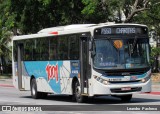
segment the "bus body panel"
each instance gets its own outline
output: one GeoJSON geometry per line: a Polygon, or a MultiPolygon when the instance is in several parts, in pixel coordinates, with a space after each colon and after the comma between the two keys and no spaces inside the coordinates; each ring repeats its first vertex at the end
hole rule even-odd
{"type": "Polygon", "coordinates": [[[143,83],[140,81],[146,77],[150,77],[151,73],[151,70],[150,70],[146,73],[140,75],[133,75],[133,76],[135,79],[132,78],[132,76],[107,76],[103,74],[99,73],[94,70],[92,70],[93,75],[94,76],[92,77],[97,76],[97,78],[92,78],[93,86],[93,95],[92,93],[93,97],[95,95],[124,95],[136,93],[145,92],[151,92],[151,79],[149,79],[144,83],[143,83]],[[104,85],[106,84],[101,83],[100,78],[104,79],[105,80],[109,80],[113,79],[122,80],[116,83],[116,81],[111,81],[113,82],[108,81],[108,84],[104,85]],[[122,90],[124,88],[128,88],[132,90],[122,90]],[[131,82],[134,81],[136,82],[131,82]],[[134,77],[136,76],[136,78],[134,77]],[[127,78],[129,79],[126,79],[127,78]],[[122,81],[123,80],[125,81],[122,81]]]}
{"type": "Polygon", "coordinates": [[[55,92],[54,91],[50,85],[48,84],[47,80],[43,77],[38,77],[40,78],[36,78],[37,86],[37,90],[41,92],[53,93],[57,93],[55,92]]]}
{"type": "MultiPolygon", "coordinates": [[[[32,77],[36,78],[37,88],[38,92],[44,92],[58,94],[64,94],[73,95],[73,90],[72,86],[73,78],[76,77],[80,84],[84,83],[84,87],[80,86],[85,92],[81,94],[87,93],[85,95],[91,96],[102,95],[129,95],[134,93],[145,92],[151,92],[151,81],[150,77],[151,73],[151,70],[146,70],[143,74],[119,76],[112,75],[108,76],[101,72],[97,72],[94,64],[93,49],[90,49],[89,50],[87,45],[87,53],[90,53],[85,57],[81,52],[81,58],[77,58],[74,60],[70,60],[69,55],[67,59],[60,58],[52,60],[50,59],[39,61],[41,60],[27,60],[22,61],[22,86],[23,90],[30,90],[31,78],[32,77]],[[80,77],[82,69],[80,65],[84,57],[85,58],[87,58],[87,63],[88,63],[87,70],[84,74],[88,74],[90,75],[86,78],[81,79],[80,77]],[[102,77],[103,80],[109,80],[107,85],[99,81],[102,77]],[[114,79],[121,80],[117,83],[109,83],[110,81],[114,81],[114,79]],[[141,81],[147,77],[149,77],[147,81],[142,83],[141,81]],[[132,91],[132,89],[137,89],[137,91],[132,91]],[[86,72],[90,70],[90,73],[86,72]],[[85,82],[89,82],[86,85],[85,82]]],[[[142,27],[146,27],[145,25],[133,24],[115,24],[111,23],[113,24],[108,24],[88,25],[81,28],[80,26],[75,29],[73,27],[69,29],[61,29],[60,31],[55,27],[53,28],[40,31],[38,34],[19,36],[13,37],[13,42],[23,42],[24,40],[28,40],[32,41],[36,39],[45,38],[48,40],[52,39],[51,42],[55,41],[51,38],[55,38],[56,41],[63,37],[66,38],[66,36],[71,40],[69,43],[66,41],[69,45],[68,48],[69,49],[72,44],[74,45],[75,41],[71,43],[73,35],[77,35],[76,38],[78,38],[79,42],[82,37],[87,38],[86,44],[92,43],[92,48],[94,44],[94,40],[103,39],[103,44],[106,40],[110,41],[110,45],[113,43],[114,47],[118,50],[122,47],[117,45],[119,44],[124,45],[122,41],[128,39],[134,39],[133,42],[129,41],[130,48],[134,49],[136,44],[138,35],[142,37],[147,40],[148,38],[146,33],[142,34],[141,33],[137,34],[133,34],[131,35],[124,30],[119,34],[113,31],[114,34],[108,30],[110,30],[113,28],[119,27],[123,29],[131,26],[136,28],[137,27],[141,28],[142,27]],[[106,28],[108,27],[111,29],[102,29],[106,32],[98,31],[102,28],[106,28]],[[115,42],[111,42],[113,40],[118,40],[115,42]],[[58,34],[50,34],[55,32],[58,34]],[[97,35],[95,34],[97,31],[97,35]],[[116,43],[121,42],[122,43],[116,43]]],[[[12,53],[12,58],[13,62],[12,66],[13,70],[13,83],[16,88],[18,88],[17,67],[17,62],[14,61],[14,56],[12,53]]],[[[130,69],[134,70],[137,67],[131,68],[132,64],[125,63],[126,68],[123,73],[129,72],[130,69]]],[[[76,51],[80,53],[81,48],[83,46],[76,45],[75,49],[80,49],[80,50],[76,51]]],[[[119,70],[117,69],[111,68],[112,72],[113,73],[119,70]]],[[[104,69],[109,71],[111,69],[99,68],[102,72],[104,69]]],[[[57,41],[55,44],[59,45],[60,44],[64,44],[57,41]]],[[[59,51],[59,47],[53,48],[59,51]]],[[[70,50],[67,50],[68,55],[70,54],[70,50]]],[[[109,63],[101,64],[104,66],[109,63]]],[[[139,45],[145,42],[140,42],[139,45]]],[[[34,48],[39,45],[38,43],[34,48]]],[[[110,49],[108,52],[112,52],[110,49]]],[[[108,64],[116,65],[112,63],[108,64]]],[[[103,46],[101,44],[99,47],[103,46]]],[[[149,48],[144,48],[147,50],[149,48]]],[[[132,62],[131,60],[128,62],[132,62]]],[[[149,68],[149,64],[147,67],[149,68]]],[[[58,54],[58,52],[55,53],[58,54]]],[[[139,61],[139,59],[136,60],[139,61]]],[[[121,54],[123,53],[118,53],[121,54]]]]}
{"type": "MultiPolygon", "coordinates": [[[[38,91],[44,92],[48,92],[56,94],[72,94],[72,90],[71,87],[73,77],[77,77],[77,79],[80,72],[80,70],[79,61],[75,60],[70,60],[72,61],[24,61],[23,64],[23,74],[22,76],[24,80],[23,86],[24,90],[30,90],[30,82],[31,76],[34,76],[36,80],[37,84],[37,87],[38,91]]],[[[17,82],[15,81],[14,80],[14,85],[17,89],[18,87],[17,82]]],[[[17,80],[16,75],[16,71],[14,71],[15,73],[14,77],[16,78],[14,79],[17,80]]],[[[15,62],[15,67],[17,66],[15,62]]]]}
{"type": "MultiPolygon", "coordinates": [[[[12,70],[13,80],[13,84],[16,89],[18,89],[18,81],[17,68],[17,62],[13,62],[15,61],[13,60],[12,61],[12,70]]],[[[13,59],[13,56],[12,58],[13,59]]]]}
{"type": "MultiPolygon", "coordinates": [[[[25,76],[23,72],[22,72],[22,88],[20,89],[18,86],[18,66],[17,62],[12,62],[13,71],[12,69],[13,75],[13,83],[14,87],[20,90],[26,90],[25,89],[25,87],[27,83],[26,78],[23,77],[25,76]]],[[[25,68],[23,62],[21,62],[22,66],[22,71],[25,71],[24,70],[25,68]]]]}
{"type": "Polygon", "coordinates": [[[100,95],[98,96],[103,95],[127,95],[136,93],[151,92],[151,80],[149,80],[145,83],[141,84],[132,84],[134,83],[128,84],[123,84],[105,85],[99,82],[98,81],[94,83],[93,96],[100,95]],[[128,88],[128,87],[133,88],[137,88],[142,87],[142,90],[141,91],[129,92],[121,92],[117,93],[111,92],[111,89],[115,89],[128,88]]]}

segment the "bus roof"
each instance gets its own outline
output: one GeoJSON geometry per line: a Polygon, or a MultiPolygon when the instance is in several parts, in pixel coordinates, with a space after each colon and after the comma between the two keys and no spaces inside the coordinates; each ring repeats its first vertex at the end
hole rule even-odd
{"type": "Polygon", "coordinates": [[[92,24],[74,24],[70,25],[62,26],[47,28],[41,30],[36,34],[25,35],[15,36],[14,35],[13,40],[18,40],[27,39],[36,38],[47,37],[60,35],[67,34],[72,34],[79,33],[90,32],[97,28],[103,27],[106,26],[110,26],[125,25],[129,25],[138,26],[147,27],[146,25],[138,24],[125,23],[121,24],[123,23],[116,24],[113,22],[106,22],[108,23],[92,24]]]}
{"type": "Polygon", "coordinates": [[[62,26],[49,28],[43,29],[37,33],[49,33],[53,31],[66,31],[67,30],[68,31],[69,30],[82,29],[94,26],[97,24],[74,24],[72,25],[62,26]]]}

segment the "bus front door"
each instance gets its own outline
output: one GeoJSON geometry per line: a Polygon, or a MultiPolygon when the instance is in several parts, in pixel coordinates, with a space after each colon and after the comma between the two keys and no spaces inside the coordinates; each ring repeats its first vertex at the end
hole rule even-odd
{"type": "Polygon", "coordinates": [[[81,37],[80,50],[80,62],[81,60],[80,64],[81,68],[80,72],[80,76],[81,90],[81,94],[84,95],[88,95],[88,76],[87,78],[88,70],[89,72],[87,65],[88,67],[88,47],[87,43],[88,45],[87,37],[81,37]]]}
{"type": "Polygon", "coordinates": [[[18,74],[18,86],[19,90],[23,90],[24,87],[22,81],[23,81],[22,74],[22,62],[23,48],[23,44],[18,44],[18,48],[17,46],[18,50],[18,54],[17,58],[18,56],[17,60],[18,64],[17,62],[18,66],[18,70],[17,68],[18,72],[17,70],[18,74]]]}

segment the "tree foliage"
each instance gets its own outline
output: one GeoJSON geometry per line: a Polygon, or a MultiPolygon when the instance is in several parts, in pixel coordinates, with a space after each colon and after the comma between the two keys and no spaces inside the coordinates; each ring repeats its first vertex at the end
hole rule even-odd
{"type": "Polygon", "coordinates": [[[71,0],[30,0],[6,0],[11,2],[10,9],[10,13],[15,14],[16,14],[14,18],[15,22],[18,23],[18,27],[23,34],[32,33],[34,33],[40,30],[40,29],[50,27],[64,25],[74,23],[82,22],[83,20],[83,16],[79,15],[81,14],[81,10],[83,7],[83,5],[80,0],[75,0],[77,1],[71,0]]]}
{"type": "Polygon", "coordinates": [[[11,38],[11,32],[8,31],[7,28],[6,28],[2,26],[3,24],[1,18],[0,21],[0,29],[1,27],[0,32],[0,61],[1,71],[2,69],[6,71],[7,70],[6,67],[3,66],[6,66],[6,60],[11,61],[11,45],[8,44],[11,42],[10,36],[11,38]]]}
{"type": "MultiPolygon", "coordinates": [[[[11,51],[10,46],[9,48],[8,43],[12,40],[10,39],[11,33],[12,32],[7,31],[11,28],[12,28],[14,21],[11,19],[13,19],[12,17],[14,16],[9,16],[9,11],[8,13],[9,6],[9,2],[5,1],[4,0],[2,5],[1,3],[0,6],[0,12],[1,10],[0,19],[0,29],[1,27],[0,32],[0,57],[8,56],[11,51]],[[6,22],[5,20],[8,20],[6,19],[11,20],[6,22]],[[7,17],[8,15],[8,19],[7,17]]],[[[1,2],[2,4],[2,1],[0,1],[1,2]]]]}
{"type": "Polygon", "coordinates": [[[152,67],[152,71],[155,72],[159,72],[159,60],[158,60],[160,53],[160,47],[153,47],[151,50],[151,52],[150,57],[151,55],[150,59],[151,57],[150,62],[152,67]]]}
{"type": "Polygon", "coordinates": [[[82,13],[86,15],[87,18],[91,18],[93,16],[101,17],[99,21],[106,21],[104,22],[110,21],[127,22],[134,22],[133,19],[142,12],[146,11],[147,10],[151,11],[151,9],[155,8],[155,4],[157,7],[159,3],[159,0],[92,0],[82,0],[82,1],[85,5],[84,10],[83,8],[82,13]],[[123,16],[127,18],[123,20],[122,21],[123,16]]]}
{"type": "Polygon", "coordinates": [[[128,22],[145,24],[152,28],[154,27],[158,36],[160,36],[160,0],[0,0],[0,37],[0,56],[2,55],[6,56],[8,51],[3,50],[8,50],[3,47],[8,43],[11,32],[15,35],[24,34],[29,34],[38,32],[41,29],[50,27],[59,26],[70,24],[95,23],[101,23],[110,21],[121,22],[128,22]]]}
{"type": "Polygon", "coordinates": [[[110,9],[110,4],[111,4],[110,0],[108,0],[108,2],[101,0],[102,1],[98,0],[82,0],[82,1],[85,6],[83,10],[82,8],[82,14],[84,15],[85,19],[86,22],[91,23],[98,23],[103,22],[112,21],[112,19],[113,15],[111,10],[113,9],[110,9]]]}
{"type": "Polygon", "coordinates": [[[160,3],[160,0],[75,0],[21,0],[1,0],[0,9],[1,10],[0,17],[2,18],[3,26],[8,28],[10,30],[16,35],[20,32],[23,34],[35,33],[36,32],[43,28],[49,27],[58,26],[69,24],[84,23],[100,23],[109,21],[124,22],[132,22],[143,23],[148,24],[149,23],[153,24],[153,20],[155,23],[159,21],[159,13],[160,8],[158,7],[160,3]]]}

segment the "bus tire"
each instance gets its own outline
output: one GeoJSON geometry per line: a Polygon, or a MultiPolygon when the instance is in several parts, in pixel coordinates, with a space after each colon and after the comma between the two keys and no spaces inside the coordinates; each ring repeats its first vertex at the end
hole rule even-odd
{"type": "Polygon", "coordinates": [[[32,98],[37,99],[41,97],[43,95],[41,93],[37,91],[37,87],[36,80],[34,77],[31,81],[31,94],[32,98]]]}
{"type": "Polygon", "coordinates": [[[80,103],[84,102],[86,98],[86,96],[82,96],[81,94],[81,90],[80,85],[78,81],[77,80],[74,84],[74,97],[77,102],[80,103]]]}
{"type": "Polygon", "coordinates": [[[132,98],[132,93],[131,95],[127,95],[121,96],[120,95],[121,101],[125,102],[129,102],[132,98]]]}

